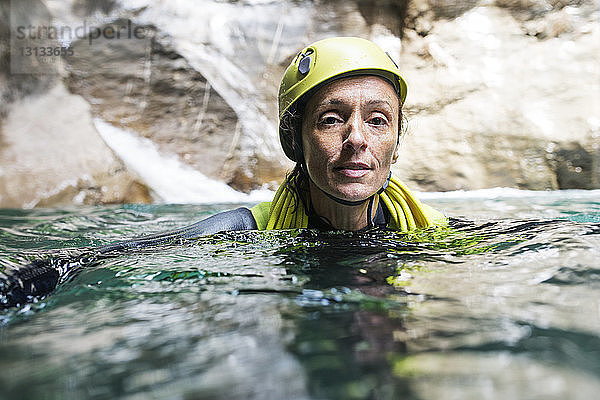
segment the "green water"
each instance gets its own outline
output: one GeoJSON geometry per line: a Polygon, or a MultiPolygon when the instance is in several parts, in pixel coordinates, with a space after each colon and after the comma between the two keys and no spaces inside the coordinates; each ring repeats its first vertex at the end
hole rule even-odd
{"type": "MultiPolygon", "coordinates": [[[[0,399],[234,399],[591,399],[600,391],[600,192],[575,191],[483,197],[471,194],[433,197],[426,202],[458,218],[450,231],[403,235],[391,233],[237,232],[204,237],[189,243],[133,253],[85,266],[60,284],[52,294],[32,304],[0,312],[0,399]]],[[[57,210],[0,210],[0,267],[6,273],[33,258],[59,250],[66,258],[77,247],[106,244],[119,239],[168,230],[185,225],[232,206],[151,205],[57,210]]]]}

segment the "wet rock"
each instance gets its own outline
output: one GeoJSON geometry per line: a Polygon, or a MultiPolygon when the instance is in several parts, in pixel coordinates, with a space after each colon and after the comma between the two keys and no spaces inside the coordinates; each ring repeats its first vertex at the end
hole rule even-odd
{"type": "Polygon", "coordinates": [[[87,17],[96,13],[100,13],[106,15],[118,8],[117,5],[118,5],[116,0],[74,0],[71,8],[74,14],[81,17],[87,17]]]}
{"type": "Polygon", "coordinates": [[[26,207],[105,203],[148,202],[152,200],[147,188],[126,170],[98,135],[92,122],[88,104],[79,96],[70,94],[60,83],[47,92],[28,96],[12,104],[1,128],[2,146],[0,153],[0,207],[26,207]]]}
{"type": "Polygon", "coordinates": [[[597,188],[598,184],[589,163],[581,166],[581,172],[568,166],[566,159],[574,165],[580,162],[575,160],[593,158],[589,150],[593,128],[591,124],[600,118],[600,71],[596,68],[600,51],[600,32],[597,25],[589,30],[585,22],[563,39],[543,40],[523,34],[521,23],[508,8],[476,7],[453,20],[437,20],[426,38],[407,31],[400,62],[410,89],[405,110],[409,120],[409,134],[404,141],[405,157],[397,162],[396,172],[406,180],[416,182],[421,188],[431,190],[473,189],[495,186],[506,186],[532,189],[597,188]],[[564,160],[556,163],[548,162],[546,150],[550,143],[569,150],[556,157],[564,160]],[[572,143],[579,143],[581,149],[575,152],[572,143]]]}
{"type": "Polygon", "coordinates": [[[556,175],[557,183],[558,187],[562,189],[595,189],[600,187],[600,152],[592,146],[587,148],[579,142],[568,142],[560,144],[552,143],[548,156],[548,160],[556,175]]]}
{"type": "MultiPolygon", "coordinates": [[[[15,21],[24,21],[24,25],[47,25],[51,23],[51,16],[46,7],[39,2],[31,2],[30,7],[16,8],[11,8],[11,2],[5,1],[0,3],[0,120],[6,116],[9,104],[30,94],[44,92],[57,83],[57,66],[50,65],[46,67],[49,73],[42,74],[20,73],[19,69],[18,60],[11,58],[11,50],[16,52],[20,49],[12,48],[10,40],[11,36],[11,14],[15,21]],[[11,59],[14,64],[11,66],[11,59]]],[[[24,40],[18,43],[22,46],[31,46],[35,42],[24,40]]]]}
{"type": "MultiPolygon", "coordinates": [[[[237,118],[234,112],[215,91],[203,76],[190,67],[184,58],[176,52],[161,45],[155,37],[157,33],[153,27],[144,25],[145,37],[140,40],[112,40],[100,38],[91,45],[83,39],[72,44],[76,56],[69,60],[67,68],[69,74],[67,82],[71,92],[82,95],[90,104],[93,113],[112,125],[128,129],[154,141],[165,152],[179,155],[181,159],[210,176],[219,177],[229,148],[235,133],[237,118]]],[[[127,21],[117,21],[113,25],[127,24],[127,21]]]]}
{"type": "MultiPolygon", "coordinates": [[[[39,171],[41,181],[22,184],[44,196],[30,197],[25,204],[48,205],[70,201],[97,202],[149,199],[148,190],[119,161],[106,155],[107,149],[93,139],[90,115],[150,139],[166,154],[176,154],[180,160],[208,176],[225,182],[244,192],[266,184],[274,189],[291,166],[279,148],[276,125],[278,80],[296,51],[308,42],[335,35],[352,35],[370,38],[386,48],[399,63],[410,88],[404,111],[408,119],[408,133],[402,142],[401,157],[393,169],[416,189],[447,190],[507,186],[531,189],[599,188],[597,136],[600,105],[600,35],[594,1],[495,0],[462,2],[423,0],[404,1],[380,0],[374,3],[360,0],[277,2],[233,2],[173,3],[74,0],[48,3],[52,11],[41,8],[30,14],[46,22],[51,14],[61,22],[88,19],[100,28],[130,22],[144,30],[143,40],[75,40],[70,44],[76,55],[66,59],[57,74],[8,76],[5,58],[0,59],[0,87],[5,118],[1,133],[0,192],[7,200],[8,194],[27,180],[11,172],[16,153],[33,154],[40,149],[7,133],[7,123],[14,132],[24,132],[24,118],[16,122],[17,109],[10,102],[56,96],[55,101],[80,111],[84,127],[77,125],[97,150],[94,157],[70,149],[71,160],[63,169],[72,171],[50,185],[42,182],[50,177],[39,171]],[[90,107],[85,107],[59,89],[62,81],[73,94],[82,96],[90,107]]],[[[40,129],[28,131],[32,142],[47,143],[49,153],[63,154],[47,138],[40,129]]],[[[62,108],[50,108],[57,116],[67,112],[62,108]]],[[[50,154],[44,168],[56,161],[50,154]]]]}
{"type": "Polygon", "coordinates": [[[397,37],[402,37],[405,25],[408,7],[411,2],[406,0],[402,1],[394,0],[359,0],[355,3],[368,26],[383,25],[393,35],[397,37]]]}
{"type": "MultiPolygon", "coordinates": [[[[153,26],[133,26],[145,32],[141,40],[112,40],[100,37],[91,45],[84,39],[71,44],[77,57],[72,57],[67,65],[69,89],[87,99],[91,105],[93,113],[112,125],[133,131],[155,142],[164,154],[177,154],[182,162],[191,166],[209,177],[228,182],[234,188],[247,191],[279,178],[282,173],[280,161],[262,158],[249,160],[239,156],[245,154],[239,150],[244,138],[236,113],[202,74],[198,72],[171,46],[169,37],[158,33],[153,26]],[[261,168],[254,168],[252,164],[261,163],[261,168]]],[[[115,20],[109,25],[120,26],[128,24],[129,20],[115,20]]]]}
{"type": "Polygon", "coordinates": [[[81,97],[68,93],[61,80],[64,72],[62,58],[51,58],[52,63],[42,63],[45,59],[30,57],[19,57],[17,46],[39,46],[42,42],[53,47],[62,45],[54,38],[49,37],[42,40],[26,38],[17,42],[8,42],[11,23],[24,26],[50,27],[52,15],[41,1],[25,1],[21,2],[4,2],[0,4],[0,41],[0,92],[2,99],[0,106],[0,207],[24,207],[106,203],[152,202],[148,188],[126,169],[99,137],[92,123],[89,105],[81,97]]]}

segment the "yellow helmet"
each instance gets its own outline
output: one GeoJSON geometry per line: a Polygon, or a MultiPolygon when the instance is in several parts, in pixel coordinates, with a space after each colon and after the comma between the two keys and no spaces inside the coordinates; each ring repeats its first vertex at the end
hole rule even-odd
{"type": "Polygon", "coordinates": [[[283,127],[283,120],[286,113],[302,96],[333,78],[340,78],[357,75],[376,75],[389,81],[394,86],[402,105],[405,100],[407,92],[407,86],[397,66],[390,56],[374,43],[365,39],[354,37],[336,37],[318,41],[303,49],[292,61],[286,70],[282,79],[279,90],[279,132],[281,144],[286,155],[293,161],[299,161],[293,146],[294,141],[293,132],[283,127]]]}

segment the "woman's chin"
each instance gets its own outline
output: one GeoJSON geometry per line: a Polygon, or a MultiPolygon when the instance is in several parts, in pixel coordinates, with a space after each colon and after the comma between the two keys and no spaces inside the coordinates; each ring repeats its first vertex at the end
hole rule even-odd
{"type": "Polygon", "coordinates": [[[367,199],[378,191],[366,186],[363,184],[351,183],[353,184],[347,184],[340,187],[334,188],[334,196],[347,201],[359,201],[367,199]]]}

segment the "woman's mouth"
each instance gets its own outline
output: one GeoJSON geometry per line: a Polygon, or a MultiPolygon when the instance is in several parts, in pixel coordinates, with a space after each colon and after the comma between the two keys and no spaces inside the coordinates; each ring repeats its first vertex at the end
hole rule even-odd
{"type": "Polygon", "coordinates": [[[334,167],[334,171],[335,171],[347,177],[354,178],[359,178],[365,176],[371,169],[367,164],[360,162],[349,162],[341,165],[337,167],[334,167]]]}

